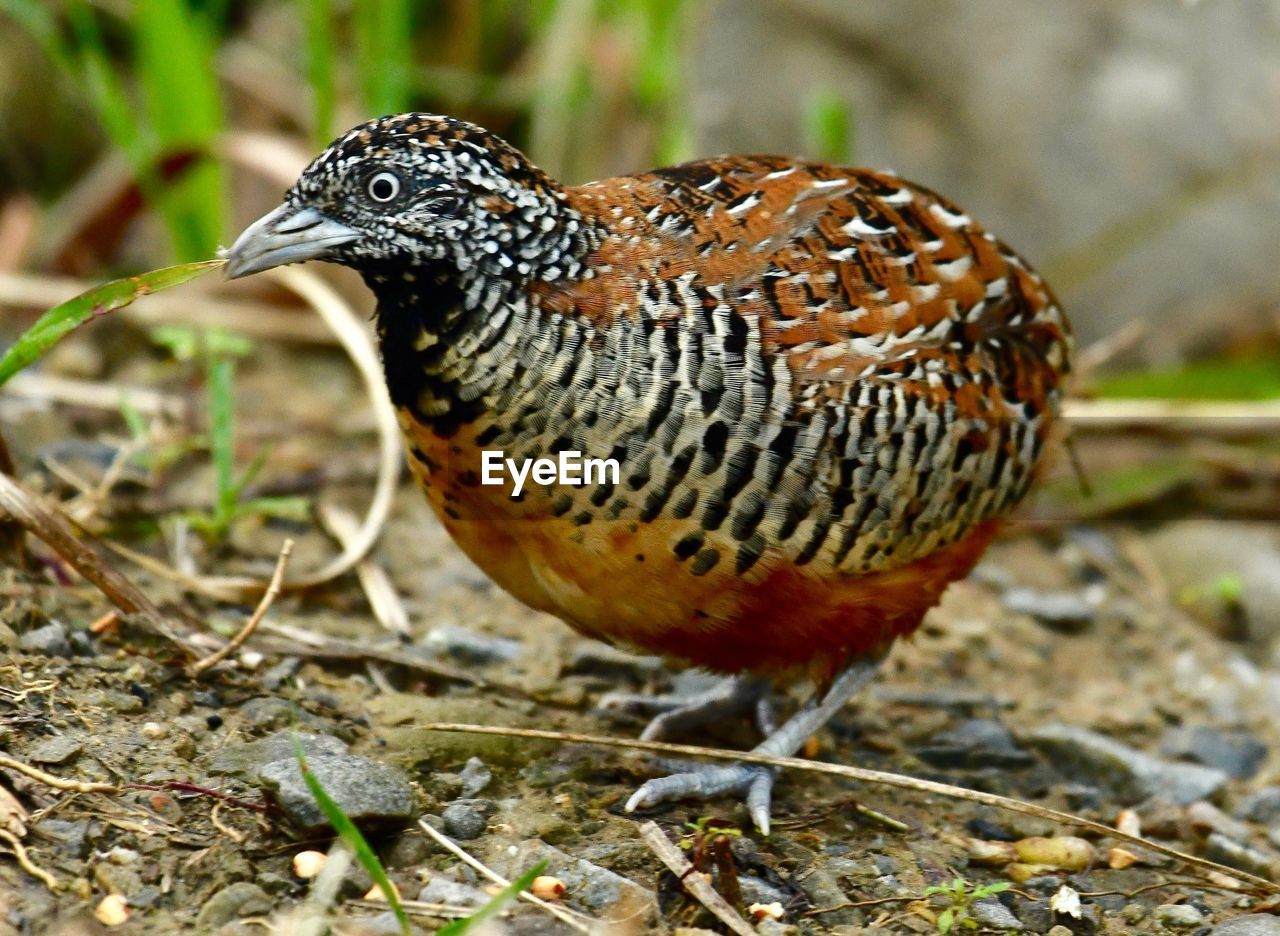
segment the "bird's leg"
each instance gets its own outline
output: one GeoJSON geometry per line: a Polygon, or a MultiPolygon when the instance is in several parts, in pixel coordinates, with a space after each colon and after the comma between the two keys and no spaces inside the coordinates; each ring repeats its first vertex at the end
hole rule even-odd
{"type": "Polygon", "coordinates": [[[604,708],[620,711],[656,713],[641,735],[641,740],[652,740],[717,723],[750,712],[763,735],[771,734],[774,726],[768,698],[771,687],[771,679],[751,676],[740,676],[721,680],[707,690],[691,695],[652,695],[625,693],[610,693],[602,698],[600,704],[604,708]]]}
{"type": "MultiPolygon", "coordinates": [[[[664,801],[685,798],[704,799],[726,793],[745,796],[748,812],[754,824],[765,835],[769,834],[771,794],[777,770],[762,765],[740,764],[719,765],[676,762],[678,772],[666,777],[649,780],[636,791],[626,804],[627,811],[653,806],[664,801]]],[[[838,674],[828,690],[819,700],[817,692],[789,719],[770,733],[752,752],[780,756],[791,756],[821,727],[873,678],[883,658],[882,654],[852,662],[838,674]]]]}

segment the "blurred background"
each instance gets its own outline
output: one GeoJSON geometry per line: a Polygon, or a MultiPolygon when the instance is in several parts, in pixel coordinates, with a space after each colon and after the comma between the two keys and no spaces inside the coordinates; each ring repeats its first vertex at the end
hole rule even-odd
{"type": "MultiPolygon", "coordinates": [[[[1081,350],[1074,388],[1080,406],[1099,404],[1074,420],[1091,489],[1085,497],[1065,458],[1038,501],[1049,521],[1212,512],[1268,522],[1280,517],[1280,4],[1273,0],[1078,0],[1069,4],[1002,0],[206,0],[0,0],[0,342],[13,337],[43,309],[103,279],[208,256],[271,206],[310,158],[337,133],[371,116],[410,109],[456,114],[499,132],[568,184],[723,152],[774,152],[891,169],[946,194],[1027,256],[1057,289],[1074,322],[1081,350]],[[1164,417],[1205,402],[1221,408],[1189,429],[1164,417]],[[1136,421],[1123,417],[1134,398],[1157,407],[1136,421]]],[[[329,426],[327,416],[352,421],[345,366],[320,324],[270,282],[223,284],[213,277],[89,327],[58,347],[43,366],[44,383],[9,389],[72,403],[103,382],[97,415],[25,423],[11,398],[7,418],[32,444],[66,447],[66,432],[150,432],[151,474],[185,464],[200,480],[202,451],[215,455],[215,534],[228,530],[238,495],[316,468],[317,443],[289,430],[303,407],[309,428],[366,448],[368,424],[329,426]],[[159,457],[153,431],[110,389],[118,383],[177,395],[186,409],[152,401],[140,414],[176,413],[178,440],[159,457]],[[199,305],[208,293],[258,302],[238,310],[199,305]],[[231,457],[264,475],[234,485],[231,457]],[[204,324],[234,333],[209,346],[204,324]],[[242,410],[233,447],[229,412],[242,410]]],[[[363,312],[372,298],[345,270],[321,271],[363,312]]],[[[164,505],[208,503],[204,479],[179,497],[171,474],[164,505]]]]}

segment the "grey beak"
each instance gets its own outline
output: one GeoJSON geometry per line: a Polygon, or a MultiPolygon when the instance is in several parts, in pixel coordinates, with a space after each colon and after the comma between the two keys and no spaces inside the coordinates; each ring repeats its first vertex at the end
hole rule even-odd
{"type": "Polygon", "coordinates": [[[347,226],[311,208],[296,208],[286,203],[256,221],[242,232],[230,249],[221,254],[228,262],[226,270],[228,278],[237,278],[283,265],[316,259],[330,259],[333,255],[332,248],[358,240],[363,236],[358,230],[347,226]]]}

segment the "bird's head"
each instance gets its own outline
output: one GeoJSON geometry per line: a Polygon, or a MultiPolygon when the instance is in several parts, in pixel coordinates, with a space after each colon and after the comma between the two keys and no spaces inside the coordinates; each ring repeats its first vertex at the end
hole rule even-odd
{"type": "Polygon", "coordinates": [[[304,260],[326,260],[355,268],[374,286],[416,266],[524,278],[553,265],[571,246],[580,224],[562,188],[505,141],[478,126],[448,117],[411,113],[378,119],[356,127],[336,140],[310,164],[284,198],[283,204],[248,227],[226,253],[228,275],[233,278],[304,260]]]}

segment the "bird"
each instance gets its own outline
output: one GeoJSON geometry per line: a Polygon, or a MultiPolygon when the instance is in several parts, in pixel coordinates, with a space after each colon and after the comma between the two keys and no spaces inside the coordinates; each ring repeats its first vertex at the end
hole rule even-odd
{"type": "MultiPolygon", "coordinates": [[[[755,752],[791,756],[871,680],[896,639],[913,633],[950,584],[966,576],[1047,464],[1071,363],[1072,333],[1059,301],[1030,264],[950,201],[893,173],[778,156],[723,156],[577,185],[560,184],[498,135],[456,117],[410,112],[367,121],[339,137],[304,170],[278,207],[249,226],[224,253],[230,278],[313,259],[356,269],[376,298],[376,336],[412,473],[453,541],[496,583],[529,607],[558,617],[583,635],[693,665],[725,678],[693,696],[610,696],[610,705],[653,715],[642,738],[695,733],[735,716],[753,719],[763,736],[755,752]],[[485,452],[528,461],[571,453],[618,464],[584,483],[485,483],[485,452]],[[812,680],[813,695],[782,723],[772,712],[771,689],[812,680]]],[[[626,802],[628,812],[676,800],[739,796],[758,830],[769,833],[775,770],[754,764],[678,762],[671,775],[649,779],[626,802]]]]}

